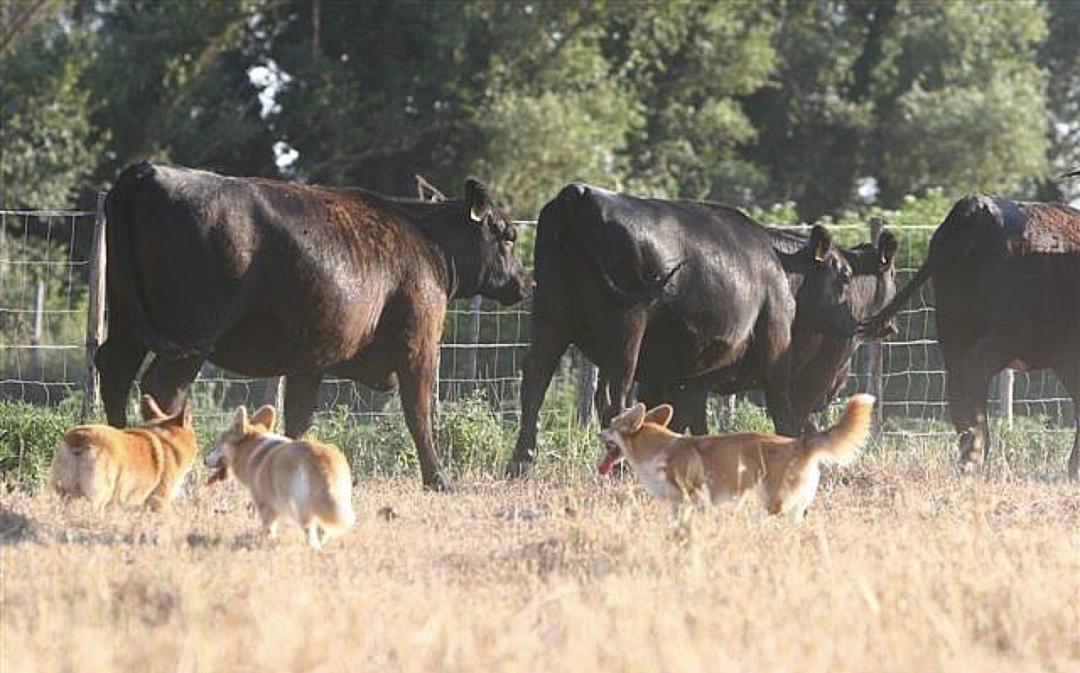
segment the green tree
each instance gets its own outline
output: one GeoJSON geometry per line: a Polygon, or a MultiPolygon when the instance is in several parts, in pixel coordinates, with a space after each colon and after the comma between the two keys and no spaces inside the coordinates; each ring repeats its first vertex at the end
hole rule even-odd
{"type": "Polygon", "coordinates": [[[110,141],[95,171],[97,182],[108,185],[124,165],[145,158],[239,174],[273,175],[272,134],[260,114],[258,92],[248,79],[248,69],[262,61],[262,45],[270,28],[260,24],[265,3],[248,0],[181,2],[159,2],[155,0],[123,0],[115,3],[97,3],[84,19],[98,35],[98,52],[84,74],[87,89],[97,92],[92,120],[96,127],[112,130],[110,141]]]}
{"type": "Polygon", "coordinates": [[[748,97],[745,104],[762,140],[747,151],[747,157],[766,165],[772,187],[764,200],[796,200],[801,217],[810,220],[852,204],[859,178],[875,178],[883,204],[896,206],[905,194],[941,185],[951,194],[974,190],[1012,192],[1045,173],[1046,125],[1045,71],[1036,62],[1036,51],[1047,33],[1044,9],[1030,2],[998,3],[924,3],[908,0],[877,2],[835,1],[819,3],[779,2],[772,9],[779,26],[775,40],[781,61],[775,86],[748,97]]]}
{"type": "Polygon", "coordinates": [[[92,38],[73,26],[66,27],[57,19],[47,20],[40,19],[0,52],[0,183],[0,205],[7,207],[68,208],[88,172],[92,170],[108,133],[97,129],[91,122],[92,96],[82,82],[87,63],[92,56],[92,38]]]}

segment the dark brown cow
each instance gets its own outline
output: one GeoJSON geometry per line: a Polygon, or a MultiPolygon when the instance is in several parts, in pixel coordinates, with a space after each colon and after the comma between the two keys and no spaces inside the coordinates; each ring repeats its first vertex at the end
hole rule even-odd
{"type": "MultiPolygon", "coordinates": [[[[523,367],[521,398],[522,419],[515,450],[506,470],[511,477],[528,473],[535,460],[538,411],[560,356],[572,342],[599,367],[602,386],[598,393],[598,410],[604,425],[627,405],[634,380],[661,385],[717,373],[754,379],[765,391],[768,408],[779,433],[796,436],[801,428],[790,396],[793,370],[792,329],[798,315],[806,329],[849,339],[859,322],[851,307],[850,290],[855,269],[822,226],[796,241],[762,226],[737,209],[716,203],[639,198],[584,184],[570,184],[542,209],[538,224],[534,266],[538,284],[531,317],[532,340],[523,367]]],[[[875,253],[872,268],[882,268],[875,253]]]]}
{"type": "Polygon", "coordinates": [[[1077,431],[1068,464],[1068,474],[1075,479],[1080,469],[1080,211],[1062,204],[1019,202],[978,195],[959,200],[933,235],[926,260],[914,278],[882,312],[864,323],[859,330],[874,332],[902,306],[927,279],[933,280],[937,334],[946,370],[949,406],[952,422],[960,434],[961,462],[966,466],[981,464],[989,454],[990,442],[987,420],[987,390],[991,378],[1004,367],[1053,370],[1070,393],[1077,411],[1077,431]]]}
{"type": "Polygon", "coordinates": [[[123,171],[107,199],[108,231],[107,281],[110,307],[108,338],[96,356],[109,423],[123,427],[128,389],[149,349],[157,354],[142,380],[143,389],[173,412],[205,360],[249,377],[286,376],[285,429],[296,438],[309,428],[321,377],[330,372],[385,391],[398,383],[406,420],[418,450],[424,485],[441,489],[449,485],[439,469],[432,426],[433,386],[446,306],[451,299],[482,294],[508,305],[522,300],[532,285],[514,251],[515,229],[478,180],[466,181],[466,198],[435,203],[389,198],[361,190],[331,189],[262,179],[225,177],[201,171],[140,163],[123,171]]]}

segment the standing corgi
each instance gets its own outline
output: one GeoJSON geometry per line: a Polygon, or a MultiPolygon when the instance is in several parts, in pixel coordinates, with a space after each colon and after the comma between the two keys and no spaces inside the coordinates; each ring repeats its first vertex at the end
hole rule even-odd
{"type": "Polygon", "coordinates": [[[209,483],[225,479],[232,474],[249,490],[257,510],[270,536],[275,537],[278,519],[285,515],[291,516],[306,532],[310,547],[320,549],[324,541],[344,533],[354,524],[355,517],[351,502],[352,481],[349,466],[343,454],[334,446],[311,441],[295,440],[272,433],[277,414],[272,406],[267,405],[260,408],[249,420],[245,407],[241,406],[236,409],[231,426],[221,434],[204,464],[214,472],[209,483]]]}
{"type": "Polygon", "coordinates": [[[145,423],[135,428],[120,429],[105,425],[80,425],[68,431],[56,448],[50,469],[50,484],[61,496],[86,497],[97,508],[113,505],[146,505],[158,511],[168,508],[177,495],[197,453],[197,443],[187,402],[179,413],[173,416],[165,415],[150,396],[144,395],[141,400],[141,413],[145,423]]]}
{"type": "Polygon", "coordinates": [[[676,508],[690,497],[714,503],[737,498],[754,488],[768,513],[787,515],[800,520],[816,494],[820,462],[846,464],[853,459],[869,434],[874,397],[860,393],[851,398],[839,423],[826,431],[794,438],[762,433],[742,433],[723,436],[683,436],[666,428],[674,411],[670,405],[661,405],[649,411],[640,403],[619,415],[600,435],[607,452],[599,467],[601,474],[609,474],[616,463],[625,458],[653,495],[671,501],[676,508]]]}

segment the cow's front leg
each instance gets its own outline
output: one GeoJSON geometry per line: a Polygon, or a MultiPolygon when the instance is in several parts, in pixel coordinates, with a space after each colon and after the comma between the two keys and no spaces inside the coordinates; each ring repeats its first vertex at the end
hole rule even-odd
{"type": "Polygon", "coordinates": [[[311,427],[314,410],[322,377],[320,372],[311,373],[289,374],[285,377],[285,397],[284,401],[285,433],[289,438],[298,439],[311,427]]]}
{"type": "Polygon", "coordinates": [[[451,482],[439,466],[433,429],[434,387],[437,372],[434,353],[438,350],[433,348],[433,353],[430,357],[426,354],[421,355],[418,362],[411,362],[398,372],[400,396],[407,426],[417,448],[424,488],[436,491],[447,492],[452,490],[451,482]]]}
{"type": "Polygon", "coordinates": [[[798,437],[802,428],[797,418],[791,396],[792,377],[790,353],[786,350],[775,351],[767,364],[764,385],[767,410],[774,424],[775,429],[778,434],[791,437],[798,437]]]}

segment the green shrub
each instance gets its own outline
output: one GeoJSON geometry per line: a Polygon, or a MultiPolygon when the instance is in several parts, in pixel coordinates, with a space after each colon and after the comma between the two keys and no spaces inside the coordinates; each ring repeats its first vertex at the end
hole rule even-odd
{"type": "Polygon", "coordinates": [[[78,422],[75,405],[67,404],[56,407],[40,407],[21,402],[0,401],[0,481],[32,488],[37,487],[44,483],[55,446],[66,431],[78,422]]]}

